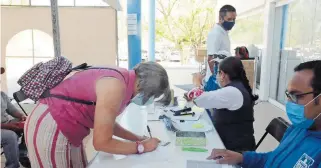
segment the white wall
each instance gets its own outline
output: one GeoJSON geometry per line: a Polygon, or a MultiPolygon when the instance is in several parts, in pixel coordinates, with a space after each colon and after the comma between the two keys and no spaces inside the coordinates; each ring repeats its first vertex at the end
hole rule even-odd
{"type": "MultiPolygon", "coordinates": [[[[117,52],[117,42],[116,11],[110,7],[59,7],[59,14],[61,46],[62,54],[68,58],[75,64],[79,64],[85,62],[95,65],[115,65],[117,52]]],[[[6,47],[9,40],[16,34],[24,30],[31,29],[37,29],[46,33],[52,36],[52,31],[51,12],[50,7],[9,6],[1,6],[1,66],[6,67],[6,47]]],[[[1,77],[1,85],[2,90],[6,90],[6,77],[4,73],[1,77]]]]}

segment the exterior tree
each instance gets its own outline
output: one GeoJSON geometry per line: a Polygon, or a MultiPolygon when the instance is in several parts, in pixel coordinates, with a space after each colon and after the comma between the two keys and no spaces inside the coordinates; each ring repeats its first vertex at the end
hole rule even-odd
{"type": "Polygon", "coordinates": [[[187,62],[189,56],[188,52],[182,52],[186,49],[195,51],[199,47],[206,41],[207,34],[208,32],[215,22],[215,15],[214,11],[216,2],[216,0],[157,0],[157,10],[161,13],[161,17],[156,19],[156,35],[157,39],[165,39],[175,44],[175,49],[181,52],[181,61],[183,64],[187,62]]]}

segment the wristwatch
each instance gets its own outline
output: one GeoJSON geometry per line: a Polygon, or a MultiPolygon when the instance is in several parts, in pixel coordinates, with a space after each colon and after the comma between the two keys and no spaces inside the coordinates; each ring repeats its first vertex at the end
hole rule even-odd
{"type": "Polygon", "coordinates": [[[144,152],[144,148],[143,144],[139,141],[136,141],[137,149],[137,154],[142,154],[144,152]]]}

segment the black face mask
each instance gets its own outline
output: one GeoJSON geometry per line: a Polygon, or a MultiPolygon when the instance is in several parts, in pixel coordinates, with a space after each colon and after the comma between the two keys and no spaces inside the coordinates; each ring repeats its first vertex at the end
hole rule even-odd
{"type": "Polygon", "coordinates": [[[222,22],[222,27],[226,30],[228,31],[232,29],[234,27],[235,23],[235,21],[226,21],[224,20],[223,24],[222,22]]]}

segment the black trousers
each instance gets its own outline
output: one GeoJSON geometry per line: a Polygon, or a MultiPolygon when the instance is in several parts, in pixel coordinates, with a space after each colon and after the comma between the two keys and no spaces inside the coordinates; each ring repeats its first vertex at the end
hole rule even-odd
{"type": "Polygon", "coordinates": [[[255,149],[256,144],[254,136],[254,132],[252,128],[235,129],[235,127],[223,126],[218,126],[216,125],[215,127],[220,137],[226,148],[226,149],[242,153],[242,152],[247,151],[254,151],[255,149]]]}

